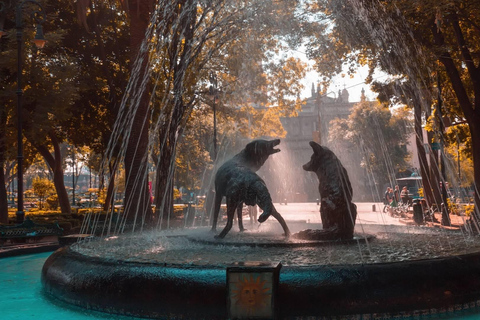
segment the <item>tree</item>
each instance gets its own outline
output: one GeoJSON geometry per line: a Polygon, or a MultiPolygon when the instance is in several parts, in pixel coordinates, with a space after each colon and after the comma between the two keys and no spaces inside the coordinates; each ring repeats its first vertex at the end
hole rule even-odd
{"type": "MultiPolygon", "coordinates": [[[[33,35],[32,30],[25,28],[24,35],[22,69],[24,73],[22,87],[24,93],[22,107],[24,135],[28,142],[24,144],[25,154],[34,154],[29,147],[36,148],[38,152],[48,153],[48,147],[45,143],[45,136],[50,136],[51,141],[57,141],[53,137],[55,118],[64,116],[68,118],[68,114],[65,110],[71,100],[75,98],[74,85],[71,81],[72,66],[60,50],[56,51],[47,45],[44,51],[39,51],[29,41],[33,35]]],[[[1,51],[2,59],[2,72],[6,81],[4,83],[5,95],[2,102],[6,105],[8,117],[16,119],[14,99],[10,98],[14,95],[16,84],[16,58],[17,49],[13,30],[11,30],[4,41],[5,49],[1,51]]],[[[66,205],[61,208],[70,213],[68,201],[63,183],[63,174],[56,170],[61,167],[61,162],[51,167],[57,175],[54,180],[61,200],[67,200],[66,205]]],[[[62,36],[62,30],[55,30],[58,32],[48,34],[47,38],[51,44],[58,43],[62,36]]],[[[7,16],[8,24],[13,22],[13,12],[7,16]]],[[[28,167],[27,160],[24,167],[28,167]]]]}
{"type": "MultiPolygon", "coordinates": [[[[224,59],[229,49],[228,44],[236,43],[237,39],[242,37],[242,32],[256,30],[249,25],[260,15],[267,21],[267,14],[271,12],[267,4],[260,2],[242,3],[217,1],[202,3],[195,1],[179,1],[174,3],[167,1],[160,3],[154,15],[164,17],[155,22],[147,35],[151,41],[146,41],[140,56],[150,53],[149,59],[143,59],[135,65],[140,71],[132,75],[130,84],[125,95],[128,99],[123,103],[118,119],[120,124],[115,136],[129,136],[130,142],[123,142],[126,149],[125,162],[127,172],[126,183],[125,212],[129,220],[141,219],[147,223],[153,220],[148,204],[146,178],[148,136],[142,131],[149,127],[157,140],[150,142],[155,153],[156,171],[156,210],[155,219],[165,221],[169,219],[160,219],[160,213],[168,217],[172,202],[172,180],[174,170],[173,166],[178,138],[182,136],[191,112],[197,103],[198,96],[207,92],[209,75],[212,68],[221,69],[226,67],[224,59]],[[148,79],[157,79],[152,85],[153,90],[149,105],[142,102],[143,96],[150,88],[148,79]]],[[[218,74],[219,92],[230,94],[237,78],[225,72],[218,74]]],[[[299,70],[300,65],[292,63],[288,60],[285,68],[272,65],[259,70],[277,70],[283,74],[283,80],[291,79],[294,71],[299,70]]],[[[289,93],[298,91],[298,86],[285,90],[285,86],[279,89],[279,83],[265,81],[265,88],[272,87],[278,92],[289,93]]],[[[269,97],[263,92],[265,102],[276,101],[280,104],[286,104],[287,98],[279,95],[269,97]]],[[[260,24],[259,32],[265,32],[267,28],[260,24]]],[[[268,39],[273,39],[273,33],[267,33],[268,39]]],[[[262,58],[265,62],[269,55],[264,53],[262,58]]],[[[220,101],[230,102],[222,97],[220,101]]],[[[255,53],[262,52],[260,47],[255,53]]],[[[264,77],[263,71],[258,78],[264,77]]],[[[252,91],[242,93],[249,95],[252,91]]],[[[260,66],[260,60],[255,63],[260,66]]],[[[258,101],[253,99],[249,103],[258,101]]],[[[294,107],[300,104],[293,103],[294,107]]]]}
{"type": "Polygon", "coordinates": [[[33,186],[33,191],[39,198],[39,209],[43,209],[43,204],[45,199],[49,196],[55,192],[54,184],[49,180],[50,179],[37,177],[33,179],[32,188],[33,186]]]}
{"type": "Polygon", "coordinates": [[[7,163],[8,156],[7,155],[8,148],[7,147],[7,112],[4,104],[0,105],[0,223],[8,224],[8,206],[7,191],[5,185],[6,181],[5,176],[5,170],[7,163]]]}
{"type": "MultiPolygon", "coordinates": [[[[132,221],[139,217],[144,222],[152,224],[154,220],[149,204],[149,196],[146,182],[148,151],[153,150],[157,170],[156,189],[157,212],[154,219],[159,218],[162,208],[167,208],[163,214],[168,215],[171,204],[171,179],[174,169],[172,165],[178,140],[182,135],[192,110],[207,91],[210,72],[215,69],[218,73],[221,95],[229,95],[235,92],[237,96],[246,95],[250,97],[246,105],[262,103],[264,107],[270,107],[272,102],[282,110],[295,109],[301,105],[296,97],[300,87],[290,80],[303,76],[303,66],[290,58],[281,64],[268,63],[275,55],[274,44],[279,43],[280,25],[284,25],[286,20],[282,16],[291,16],[296,3],[287,4],[282,2],[262,1],[243,2],[234,0],[202,2],[194,0],[162,1],[154,7],[152,1],[130,1],[124,8],[128,12],[130,36],[130,82],[126,88],[120,111],[117,117],[117,129],[113,132],[115,144],[110,146],[107,152],[113,161],[125,162],[126,178],[125,212],[128,221],[132,221]],[[246,78],[260,80],[263,89],[252,85],[249,90],[237,90],[244,84],[237,81],[246,78]],[[240,42],[248,54],[237,53],[232,50],[240,42]],[[248,49],[245,45],[251,39],[257,39],[260,45],[248,49]],[[257,70],[250,75],[241,72],[251,65],[257,70]],[[285,85],[274,81],[276,73],[280,73],[285,85]],[[268,96],[266,90],[275,90],[275,95],[268,96]],[[116,150],[126,150],[125,154],[116,155],[116,150]],[[149,130],[157,141],[149,139],[149,130]],[[150,15],[163,18],[149,20],[150,15]]],[[[95,23],[87,19],[97,10],[87,1],[77,1],[79,12],[85,13],[89,11],[91,15],[79,14],[85,27],[95,23]]],[[[265,114],[273,124],[275,113],[271,110],[265,114]]],[[[236,106],[234,99],[221,99],[224,103],[229,102],[236,106]]],[[[110,7],[114,10],[121,9],[112,3],[110,7]]],[[[119,164],[112,164],[113,171],[119,164]]]]}
{"type": "MultiPolygon", "coordinates": [[[[327,23],[317,23],[316,30],[324,31],[315,40],[309,50],[310,55],[318,60],[317,67],[327,75],[337,73],[344,62],[353,70],[357,64],[369,64],[371,73],[369,78],[371,82],[374,70],[378,68],[389,74],[412,83],[416,89],[416,95],[436,104],[444,115],[449,112],[454,119],[464,120],[468,123],[472,142],[472,152],[474,168],[475,186],[480,184],[480,129],[478,125],[480,118],[479,98],[480,92],[480,76],[479,61],[476,53],[479,49],[479,8],[477,0],[457,1],[378,1],[374,2],[345,0],[343,1],[311,1],[311,8],[329,22],[334,22],[333,27],[326,28],[327,23]],[[436,94],[442,89],[441,95],[436,94]]],[[[475,191],[475,217],[479,216],[480,194],[475,191]]]]}
{"type": "Polygon", "coordinates": [[[198,116],[199,111],[192,111],[192,119],[188,124],[184,132],[183,136],[180,140],[177,149],[177,155],[175,161],[175,181],[177,188],[181,186],[188,188],[192,191],[201,189],[203,183],[202,179],[206,170],[212,169],[210,165],[211,161],[210,155],[208,151],[208,147],[211,141],[205,141],[204,137],[211,137],[211,131],[212,127],[208,122],[209,118],[202,117],[198,116]]]}
{"type": "MultiPolygon", "coordinates": [[[[5,135],[0,132],[0,223],[8,223],[8,205],[7,192],[5,184],[5,173],[4,169],[5,165],[5,144],[4,140],[5,135]]],[[[0,127],[4,127],[2,123],[0,123],[0,127]]],[[[2,117],[0,114],[0,118],[2,117]]]]}
{"type": "MultiPolygon", "coordinates": [[[[374,82],[373,87],[375,91],[379,92],[378,100],[384,103],[402,104],[413,109],[414,119],[415,141],[423,184],[424,197],[429,208],[435,203],[439,208],[442,201],[439,186],[439,181],[438,158],[436,157],[437,151],[433,151],[428,143],[429,150],[428,155],[430,159],[428,162],[424,140],[424,127],[428,127],[424,118],[431,119],[431,99],[429,95],[423,96],[419,95],[420,91],[416,82],[396,79],[386,84],[382,83],[374,82]]],[[[427,130],[427,141],[433,142],[433,130],[427,130]]]]}
{"type": "Polygon", "coordinates": [[[373,175],[375,181],[381,186],[387,183],[394,181],[397,173],[405,170],[408,166],[408,153],[406,149],[407,140],[411,130],[411,126],[405,119],[410,117],[403,108],[393,112],[376,102],[362,101],[354,106],[351,113],[347,119],[337,119],[332,121],[329,136],[330,142],[340,143],[345,142],[358,146],[360,150],[360,165],[373,175]]]}
{"type": "Polygon", "coordinates": [[[447,140],[452,141],[456,141],[456,143],[449,144],[446,148],[446,152],[450,160],[456,170],[452,170],[448,178],[448,181],[458,181],[458,187],[467,188],[474,184],[474,177],[472,155],[468,154],[472,151],[471,144],[471,138],[469,134],[469,127],[465,124],[457,124],[448,127],[446,130],[447,140]]]}
{"type": "MultiPolygon", "coordinates": [[[[29,163],[29,156],[41,152],[52,170],[62,212],[70,212],[70,205],[63,181],[63,169],[64,163],[62,148],[62,143],[67,142],[79,148],[86,145],[99,155],[104,153],[122,94],[127,81],[129,48],[126,44],[128,37],[126,30],[126,16],[118,14],[118,7],[108,1],[98,1],[94,4],[84,1],[77,2],[89,6],[86,20],[93,28],[87,30],[78,27],[75,22],[77,16],[70,1],[52,1],[46,0],[41,2],[46,9],[47,18],[44,24],[47,46],[41,51],[34,50],[29,41],[35,31],[25,28],[24,64],[25,92],[24,106],[25,112],[24,135],[29,140],[24,140],[25,154],[25,168],[29,163]]],[[[5,22],[6,29],[10,31],[7,37],[2,37],[0,67],[2,82],[0,93],[1,105],[5,106],[7,115],[6,135],[8,148],[6,152],[0,152],[0,156],[7,156],[6,164],[13,163],[15,152],[15,99],[16,57],[14,21],[13,11],[7,15],[5,22]]]]}

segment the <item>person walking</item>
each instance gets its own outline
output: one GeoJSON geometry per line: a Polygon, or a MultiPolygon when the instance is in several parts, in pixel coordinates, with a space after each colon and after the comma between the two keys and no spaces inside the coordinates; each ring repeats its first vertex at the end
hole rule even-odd
{"type": "Polygon", "coordinates": [[[398,184],[397,186],[396,184],[395,189],[393,192],[393,199],[391,203],[390,204],[392,207],[396,207],[400,201],[400,192],[398,184]]]}
{"type": "Polygon", "coordinates": [[[400,196],[402,203],[402,204],[407,205],[411,204],[410,203],[410,199],[407,187],[405,186],[404,186],[401,191],[400,196]]]}
{"type": "Polygon", "coordinates": [[[383,212],[385,213],[387,208],[390,204],[392,202],[393,198],[392,188],[388,186],[384,194],[384,205],[383,212]]]}

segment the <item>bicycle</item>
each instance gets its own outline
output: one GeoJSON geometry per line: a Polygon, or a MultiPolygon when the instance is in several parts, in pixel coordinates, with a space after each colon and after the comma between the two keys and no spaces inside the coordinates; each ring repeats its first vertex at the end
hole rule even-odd
{"type": "Polygon", "coordinates": [[[391,204],[387,205],[387,209],[386,210],[390,216],[397,218],[406,218],[409,210],[409,205],[405,203],[400,202],[393,206],[391,204]]]}
{"type": "Polygon", "coordinates": [[[427,205],[425,209],[424,210],[424,220],[427,222],[433,222],[437,223],[441,222],[435,217],[435,212],[437,212],[439,211],[437,207],[437,205],[433,204],[433,205],[428,207],[427,205]]]}

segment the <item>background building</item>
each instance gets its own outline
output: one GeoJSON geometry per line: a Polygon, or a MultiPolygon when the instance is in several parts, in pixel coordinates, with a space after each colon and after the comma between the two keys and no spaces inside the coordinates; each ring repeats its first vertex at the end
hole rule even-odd
{"type": "Polygon", "coordinates": [[[316,89],[312,83],[311,94],[297,117],[281,118],[282,124],[288,135],[283,139],[280,145],[281,152],[275,155],[275,161],[267,162],[265,166],[259,173],[266,181],[275,202],[298,202],[315,201],[319,198],[318,185],[318,179],[314,173],[304,171],[302,165],[309,161],[313,152],[309,144],[312,140],[331,149],[340,159],[348,171],[354,192],[354,199],[359,200],[364,199],[365,179],[364,169],[360,168],[358,154],[356,155],[352,146],[342,146],[329,142],[328,135],[330,127],[330,121],[336,118],[347,118],[350,114],[352,108],[355,103],[349,101],[349,94],[347,89],[339,90],[338,95],[334,98],[322,95],[319,85],[316,89]]]}

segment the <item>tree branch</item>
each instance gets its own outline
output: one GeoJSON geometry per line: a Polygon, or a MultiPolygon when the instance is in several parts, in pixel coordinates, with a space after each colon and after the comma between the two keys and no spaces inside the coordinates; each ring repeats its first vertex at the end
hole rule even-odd
{"type": "MultiPolygon", "coordinates": [[[[453,14],[452,25],[455,33],[456,39],[463,57],[465,65],[467,66],[467,69],[472,81],[475,94],[475,97],[480,97],[480,75],[478,67],[476,67],[472,57],[468,46],[466,42],[461,28],[458,21],[458,16],[455,14],[453,14]]],[[[477,101],[476,103],[476,107],[480,105],[477,101]]]]}
{"type": "MultiPolygon", "coordinates": [[[[438,59],[444,66],[458,100],[465,115],[469,119],[473,119],[474,115],[474,110],[472,104],[470,100],[467,92],[464,86],[459,72],[453,61],[453,60],[449,52],[445,50],[440,55],[438,59]]],[[[432,23],[431,29],[433,34],[434,42],[437,47],[442,48],[445,43],[443,35],[441,31],[437,27],[435,23],[432,23]]]]}

